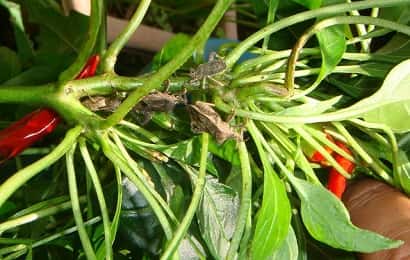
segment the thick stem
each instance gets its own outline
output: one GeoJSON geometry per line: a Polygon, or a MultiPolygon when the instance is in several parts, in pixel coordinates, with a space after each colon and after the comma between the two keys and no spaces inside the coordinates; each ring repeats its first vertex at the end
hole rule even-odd
{"type": "Polygon", "coordinates": [[[54,93],[55,84],[44,84],[46,85],[34,86],[4,86],[0,87],[0,103],[13,103],[20,104],[18,103],[37,105],[44,105],[46,102],[46,97],[54,93]]]}

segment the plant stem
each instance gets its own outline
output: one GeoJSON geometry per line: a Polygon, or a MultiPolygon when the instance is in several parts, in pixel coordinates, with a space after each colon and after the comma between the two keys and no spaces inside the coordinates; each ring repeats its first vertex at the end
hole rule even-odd
{"type": "Polygon", "coordinates": [[[0,208],[8,198],[18,189],[43,170],[48,167],[62,157],[70,148],[76,141],[82,130],[82,126],[76,126],[67,132],[66,136],[63,140],[52,152],[41,159],[28,166],[17,172],[0,185],[0,208]]]}
{"type": "Polygon", "coordinates": [[[115,244],[114,243],[116,236],[120,219],[122,207],[122,197],[123,199],[122,180],[121,171],[118,166],[114,165],[115,172],[117,185],[117,199],[115,211],[111,226],[111,240],[112,238],[111,244],[115,244]]]}
{"type": "Polygon", "coordinates": [[[204,188],[205,184],[206,170],[208,151],[209,139],[209,135],[206,133],[202,133],[202,141],[200,161],[199,175],[198,176],[195,187],[192,197],[190,205],[186,211],[185,215],[177,229],[171,241],[167,247],[161,258],[163,260],[169,259],[174,252],[176,251],[182,239],[185,235],[190,225],[203,195],[204,188]]]}
{"type": "MultiPolygon", "coordinates": [[[[101,7],[101,20],[95,47],[95,52],[101,56],[106,52],[107,44],[107,2],[106,0],[102,0],[101,7]]],[[[100,74],[100,70],[96,73],[100,74]]]]}
{"type": "MultiPolygon", "coordinates": [[[[405,34],[410,35],[410,27],[408,26],[387,20],[378,18],[362,16],[340,16],[323,20],[313,26],[299,38],[293,49],[289,59],[288,64],[287,71],[285,79],[285,86],[289,91],[292,96],[294,89],[294,75],[296,67],[296,63],[299,56],[300,51],[311,37],[318,32],[328,27],[341,24],[371,24],[382,27],[394,30],[405,34]]],[[[307,95],[316,88],[324,77],[322,76],[317,79],[311,86],[297,95],[293,96],[296,98],[307,95]]]]}
{"type": "Polygon", "coordinates": [[[158,70],[154,75],[152,75],[143,87],[137,89],[130,94],[117,109],[114,113],[107,118],[102,127],[107,128],[116,124],[122,120],[125,116],[135,105],[140,99],[154,89],[159,89],[163,81],[167,79],[186,62],[196,48],[203,45],[214,29],[233,0],[218,0],[212,11],[204,23],[191,40],[179,54],[169,62],[158,70]]]}
{"type": "Polygon", "coordinates": [[[141,0],[139,5],[137,9],[125,28],[123,30],[118,36],[112,43],[105,54],[103,59],[102,66],[104,72],[113,73],[118,54],[128,41],[131,37],[140,24],[146,13],[150,5],[151,0],[141,0]]]}
{"type": "Polygon", "coordinates": [[[110,222],[108,214],[107,206],[105,201],[103,189],[97,173],[89,153],[84,139],[82,137],[79,142],[80,151],[87,169],[87,171],[91,178],[97,197],[103,222],[104,233],[105,239],[105,251],[106,259],[110,260],[113,259],[113,255],[111,243],[112,241],[110,227],[110,222]]]}
{"type": "Polygon", "coordinates": [[[400,185],[399,179],[400,179],[399,175],[398,154],[399,149],[396,138],[392,130],[387,126],[383,124],[366,122],[362,120],[356,119],[352,119],[349,121],[360,126],[372,129],[376,129],[381,130],[386,133],[387,136],[390,141],[391,148],[392,152],[392,160],[393,174],[394,178],[393,183],[394,184],[398,186],[400,185]]]}
{"type": "Polygon", "coordinates": [[[79,73],[81,71],[94,50],[94,47],[96,43],[100,27],[102,17],[103,7],[103,1],[99,0],[92,0],[91,13],[88,32],[87,37],[88,35],[87,39],[81,48],[81,50],[73,64],[72,64],[64,71],[60,74],[59,78],[59,82],[65,82],[74,79],[79,73]]]}
{"type": "Polygon", "coordinates": [[[86,230],[82,216],[81,208],[80,206],[78,193],[77,186],[76,176],[74,162],[74,156],[76,148],[76,142],[71,148],[66,155],[66,161],[68,181],[69,191],[70,196],[71,200],[74,220],[78,229],[78,232],[83,249],[87,259],[97,259],[92,245],[86,230]]]}
{"type": "Polygon", "coordinates": [[[164,212],[149,190],[144,183],[139,177],[135,175],[135,171],[123,156],[115,145],[106,140],[109,138],[105,135],[97,135],[98,138],[102,147],[103,151],[107,158],[111,160],[115,166],[118,166],[121,170],[127,177],[139,190],[143,195],[150,205],[152,209],[157,217],[163,229],[167,239],[172,239],[172,229],[170,224],[164,212]]]}
{"type": "Polygon", "coordinates": [[[364,161],[373,168],[374,171],[389,184],[393,184],[393,181],[389,174],[367,153],[354,138],[340,122],[333,122],[332,124],[346,140],[347,142],[364,161]]]}
{"type": "Polygon", "coordinates": [[[20,103],[25,104],[29,103],[33,105],[44,105],[46,102],[45,96],[46,97],[53,93],[54,91],[55,84],[44,84],[46,85],[34,86],[2,86],[0,89],[0,103],[13,103],[18,104],[20,103]]]}
{"type": "MultiPolygon", "coordinates": [[[[266,24],[270,24],[274,21],[275,15],[278,5],[279,1],[270,0],[269,3],[267,18],[266,24]]],[[[264,50],[268,49],[269,39],[270,41],[270,35],[267,35],[263,40],[262,49],[264,50]]]]}
{"type": "Polygon", "coordinates": [[[346,3],[334,5],[299,13],[295,15],[280,20],[261,29],[253,34],[243,41],[226,57],[225,62],[230,69],[237,61],[249,48],[253,46],[259,41],[266,37],[266,36],[285,28],[297,23],[303,22],[310,19],[329,16],[339,13],[347,12],[353,10],[358,10],[376,7],[383,7],[404,5],[409,3],[409,0],[392,0],[388,1],[382,0],[370,0],[366,1],[360,1],[352,3],[346,3]]]}
{"type": "MultiPolygon", "coordinates": [[[[31,247],[34,248],[44,245],[50,242],[66,235],[68,235],[78,230],[78,229],[77,225],[72,227],[64,230],[57,233],[41,239],[36,241],[31,244],[31,247]]],[[[90,226],[95,224],[99,222],[101,219],[100,217],[96,217],[94,218],[89,220],[84,223],[85,226],[90,226]]],[[[27,250],[27,245],[26,247],[18,248],[9,248],[11,249],[5,248],[4,248],[0,250],[7,249],[12,252],[17,250],[24,251],[20,254],[24,254],[27,250]]],[[[0,254],[4,253],[2,251],[0,254]]]]}
{"type": "Polygon", "coordinates": [[[306,131],[304,126],[298,126],[293,128],[307,143],[317,151],[320,152],[327,161],[333,167],[342,175],[347,179],[351,179],[351,176],[325,149],[323,146],[306,131]]]}
{"type": "MultiPolygon", "coordinates": [[[[72,202],[68,201],[67,202],[61,203],[57,205],[46,208],[41,210],[35,211],[31,213],[0,223],[0,234],[3,232],[16,227],[36,221],[39,219],[56,214],[71,208],[71,203],[72,202]]],[[[80,200],[81,203],[85,202],[85,197],[81,197],[80,200]]]]}
{"type": "MultiPolygon", "coordinates": [[[[69,228],[55,234],[51,235],[47,237],[37,241],[32,244],[32,246],[33,248],[41,246],[46,244],[52,241],[64,236],[72,233],[78,230],[78,227],[76,226],[72,226],[74,227],[69,228]]],[[[101,221],[101,217],[95,217],[91,219],[84,222],[84,226],[90,226],[95,224],[101,221]]]]}
{"type": "Polygon", "coordinates": [[[242,182],[241,200],[235,228],[227,255],[226,259],[230,260],[235,258],[239,246],[246,226],[248,214],[251,208],[252,188],[252,176],[250,167],[249,156],[246,146],[245,141],[239,141],[239,156],[241,164],[242,182]]]}

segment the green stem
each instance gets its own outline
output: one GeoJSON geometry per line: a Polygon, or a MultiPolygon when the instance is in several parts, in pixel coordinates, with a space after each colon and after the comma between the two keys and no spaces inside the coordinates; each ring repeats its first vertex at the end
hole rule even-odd
{"type": "MultiPolygon", "coordinates": [[[[327,138],[323,131],[318,130],[308,125],[305,125],[304,128],[311,136],[315,138],[323,144],[328,147],[334,152],[342,156],[348,160],[352,162],[356,163],[352,155],[348,153],[333,142],[327,138]]],[[[341,123],[337,122],[337,123],[341,125],[341,123]]]]}
{"type": "Polygon", "coordinates": [[[71,148],[66,155],[66,161],[68,181],[69,192],[71,200],[74,220],[78,228],[78,232],[83,249],[87,259],[97,259],[92,245],[86,230],[82,216],[82,213],[79,200],[76,177],[74,162],[74,155],[76,148],[76,142],[71,148]]]}
{"type": "Polygon", "coordinates": [[[8,198],[18,189],[43,170],[48,167],[62,157],[70,148],[76,141],[82,130],[82,126],[76,126],[67,132],[66,136],[63,140],[52,152],[41,159],[28,166],[17,172],[3,183],[1,184],[0,189],[0,208],[8,198]]]}
{"type": "Polygon", "coordinates": [[[387,172],[379,165],[377,163],[360,145],[354,138],[340,122],[333,122],[332,124],[346,140],[347,142],[368,165],[370,165],[376,173],[388,183],[393,184],[393,182],[391,178],[387,172]]]}
{"type": "Polygon", "coordinates": [[[81,50],[73,64],[69,66],[66,70],[61,73],[59,77],[59,82],[65,82],[74,79],[79,73],[83,68],[89,58],[93,52],[97,39],[100,27],[102,17],[103,7],[103,1],[99,0],[92,0],[91,13],[88,32],[87,36],[87,40],[86,40],[81,48],[81,50]]]}
{"type": "Polygon", "coordinates": [[[317,151],[320,152],[327,161],[333,167],[342,175],[346,178],[350,180],[351,176],[325,149],[320,143],[319,143],[306,131],[304,126],[295,126],[293,129],[312,147],[317,151]]]}
{"type": "MultiPolygon", "coordinates": [[[[365,25],[363,24],[356,24],[356,27],[357,33],[359,36],[366,35],[367,33],[367,29],[365,25]]],[[[366,39],[368,40],[362,41],[360,43],[362,47],[362,52],[366,53],[369,52],[370,48],[370,39],[366,39]]],[[[351,16],[360,16],[360,14],[357,10],[354,10],[350,11],[351,16]]],[[[348,3],[351,3],[351,0],[347,0],[348,3]]]]}
{"type": "Polygon", "coordinates": [[[82,137],[79,142],[80,151],[82,155],[87,171],[91,178],[97,197],[100,208],[103,224],[105,240],[105,255],[108,260],[113,259],[113,255],[111,243],[112,239],[110,235],[111,235],[110,226],[110,222],[108,214],[107,206],[105,201],[103,189],[97,173],[89,153],[84,139],[82,137]]]}
{"type": "Polygon", "coordinates": [[[117,185],[117,198],[116,207],[111,227],[111,240],[112,238],[111,244],[115,244],[114,243],[116,236],[121,215],[122,205],[123,192],[121,171],[118,166],[114,165],[115,172],[117,185]]]}
{"type": "MultiPolygon", "coordinates": [[[[231,111],[235,111],[235,116],[242,117],[259,121],[287,124],[303,124],[325,122],[337,121],[341,121],[351,119],[356,117],[364,113],[382,105],[381,103],[377,103],[370,105],[354,109],[350,109],[350,107],[344,108],[333,112],[325,113],[319,115],[303,116],[279,116],[274,114],[268,113],[254,112],[242,109],[239,109],[231,105],[226,104],[220,97],[214,96],[214,103],[219,110],[227,113],[231,113],[231,111]]],[[[386,100],[383,102],[387,102],[390,100],[386,100]]]]}
{"type": "Polygon", "coordinates": [[[102,65],[104,72],[113,73],[118,54],[128,41],[134,33],[140,24],[146,13],[150,5],[151,0],[141,0],[139,5],[137,9],[125,28],[123,30],[112,43],[104,56],[102,65]]]}
{"type": "MultiPolygon", "coordinates": [[[[398,23],[383,19],[371,17],[359,16],[342,16],[338,17],[335,17],[323,20],[313,26],[299,38],[292,51],[290,58],[289,58],[287,71],[285,79],[285,85],[288,89],[292,96],[294,89],[294,75],[296,68],[296,63],[299,56],[299,52],[303,49],[304,46],[311,37],[318,32],[328,27],[341,24],[371,24],[382,27],[394,30],[405,34],[410,35],[410,26],[402,25],[398,23]]],[[[317,79],[313,85],[296,96],[295,98],[309,94],[312,91],[318,86],[323,77],[317,79]]]]}
{"type": "Polygon", "coordinates": [[[102,0],[101,7],[101,20],[100,27],[98,33],[95,49],[96,53],[100,55],[101,56],[105,53],[107,46],[107,2],[106,0],[102,0]]]}
{"type": "Polygon", "coordinates": [[[309,163],[302,151],[298,149],[297,145],[289,140],[288,133],[284,133],[277,125],[270,123],[266,123],[262,122],[258,125],[261,125],[265,133],[266,133],[275,139],[271,141],[279,144],[286,150],[281,152],[285,154],[285,158],[293,158],[291,157],[297,158],[299,153],[300,153],[299,157],[296,161],[297,165],[302,169],[305,174],[306,178],[311,182],[316,184],[320,183],[320,182],[309,163]]]}
{"type": "Polygon", "coordinates": [[[13,103],[18,104],[20,103],[25,104],[29,103],[33,105],[42,105],[46,104],[47,99],[45,98],[55,92],[54,91],[55,84],[44,84],[46,85],[34,86],[0,86],[0,103],[13,103]]]}
{"type": "MultiPolygon", "coordinates": [[[[47,237],[37,241],[32,244],[33,249],[34,248],[37,247],[50,243],[50,242],[59,238],[70,234],[76,232],[74,231],[78,231],[78,226],[74,226],[74,227],[69,228],[55,234],[51,235],[47,237]]],[[[96,217],[84,222],[84,226],[90,226],[95,224],[102,220],[101,219],[100,217],[96,217]]]]}
{"type": "Polygon", "coordinates": [[[392,163],[394,180],[393,183],[398,186],[399,186],[399,178],[400,180],[399,173],[400,175],[399,165],[398,160],[399,162],[398,155],[399,149],[396,138],[392,130],[387,126],[383,124],[365,122],[365,121],[357,119],[352,119],[351,122],[360,126],[367,127],[365,128],[377,129],[382,131],[386,133],[387,136],[390,141],[392,153],[392,163]]]}
{"type": "Polygon", "coordinates": [[[107,136],[97,135],[98,138],[103,150],[103,152],[106,156],[114,165],[118,166],[121,170],[126,176],[139,190],[143,195],[150,205],[152,209],[157,217],[163,229],[167,239],[172,239],[172,229],[170,224],[163,210],[151,193],[144,182],[140,178],[135,175],[135,171],[128,162],[121,154],[117,149],[118,149],[115,145],[107,141],[107,136]]]}
{"type": "MultiPolygon", "coordinates": [[[[35,211],[13,219],[0,223],[0,234],[3,232],[13,228],[19,227],[19,226],[33,222],[45,217],[49,216],[54,215],[63,211],[67,210],[71,208],[71,203],[72,202],[68,201],[63,203],[40,210],[35,211]]],[[[81,197],[79,202],[84,203],[85,201],[85,197],[81,197]]]]}
{"type": "Polygon", "coordinates": [[[17,218],[34,212],[40,210],[51,207],[64,202],[68,200],[69,199],[68,196],[61,196],[59,197],[53,198],[48,200],[39,202],[33,205],[23,209],[17,212],[10,217],[12,218],[17,218]]]}
{"type": "MultiPolygon", "coordinates": [[[[269,3],[267,18],[266,24],[270,24],[274,21],[276,10],[278,6],[279,1],[270,0],[269,3]]],[[[267,35],[263,40],[262,49],[264,50],[268,49],[269,39],[270,41],[270,35],[267,35]]]]}
{"type": "Polygon", "coordinates": [[[169,62],[161,68],[153,75],[150,78],[143,87],[137,89],[129,95],[117,109],[116,112],[109,116],[103,124],[103,128],[107,128],[116,124],[122,120],[125,116],[135,105],[140,99],[151,91],[160,88],[162,83],[167,79],[179,68],[187,61],[193,52],[198,46],[202,46],[209,37],[212,32],[233,0],[218,0],[212,11],[204,23],[191,40],[179,54],[169,62]]]}
{"type": "Polygon", "coordinates": [[[328,6],[321,8],[299,13],[295,15],[280,20],[261,29],[253,34],[243,41],[226,57],[225,62],[230,69],[246,51],[268,35],[283,29],[297,23],[303,22],[315,18],[330,16],[335,14],[347,12],[353,10],[358,10],[376,7],[382,8],[383,7],[403,5],[408,4],[410,0],[392,0],[388,1],[382,0],[370,0],[366,1],[359,1],[352,3],[346,3],[328,6]]]}
{"type": "Polygon", "coordinates": [[[249,156],[246,146],[245,141],[239,141],[239,158],[241,163],[242,183],[241,200],[235,228],[227,255],[227,260],[235,259],[236,254],[238,249],[246,226],[248,214],[251,208],[252,188],[252,176],[250,167],[249,156]]]}
{"type": "Polygon", "coordinates": [[[101,95],[109,95],[116,92],[128,92],[136,89],[143,86],[148,78],[147,76],[131,77],[126,77],[120,76],[113,74],[108,73],[84,79],[78,80],[74,80],[66,83],[65,88],[65,92],[69,95],[78,99],[82,97],[88,96],[101,95]]]}
{"type": "MultiPolygon", "coordinates": [[[[45,245],[57,239],[62,237],[73,233],[78,230],[78,229],[79,228],[76,226],[69,228],[52,235],[49,236],[36,241],[31,244],[31,247],[34,248],[45,245]]],[[[9,248],[11,247],[0,249],[0,255],[4,253],[1,250],[4,250],[4,252],[12,252],[19,250],[20,250],[21,254],[21,255],[25,253],[27,249],[27,246],[23,247],[17,248],[9,248]]],[[[89,220],[84,223],[85,226],[90,226],[95,224],[99,222],[101,219],[100,217],[96,217],[94,218],[89,220]]],[[[13,258],[11,259],[15,259],[17,258],[13,258]]]]}
{"type": "Polygon", "coordinates": [[[160,259],[164,260],[169,259],[173,253],[177,250],[180,243],[182,239],[185,235],[190,225],[201,200],[203,193],[205,185],[206,170],[208,151],[209,139],[209,135],[206,133],[202,133],[202,142],[200,159],[200,163],[199,174],[196,183],[195,187],[190,204],[181,223],[178,227],[172,239],[160,259]]]}

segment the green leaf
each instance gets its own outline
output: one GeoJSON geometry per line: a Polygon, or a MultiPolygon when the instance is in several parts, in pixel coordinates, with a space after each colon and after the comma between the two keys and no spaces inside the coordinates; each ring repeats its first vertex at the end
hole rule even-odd
{"type": "Polygon", "coordinates": [[[3,85],[28,85],[43,84],[51,82],[57,80],[58,77],[57,77],[60,71],[60,67],[50,66],[44,66],[40,65],[38,66],[34,66],[10,79],[3,83],[3,85]]]}
{"type": "Polygon", "coordinates": [[[161,241],[164,236],[159,223],[156,217],[145,198],[143,196],[129,179],[124,177],[122,182],[123,190],[123,195],[122,208],[118,233],[119,236],[117,241],[122,248],[127,248],[134,254],[139,254],[142,250],[154,254],[158,254],[161,245],[161,241]]]}
{"type": "Polygon", "coordinates": [[[237,151],[237,144],[235,140],[231,139],[227,140],[223,144],[219,144],[212,138],[209,143],[209,151],[220,158],[225,160],[229,162],[233,165],[235,166],[239,166],[240,164],[239,157],[237,151]]]}
{"type": "Polygon", "coordinates": [[[190,41],[190,37],[187,35],[182,33],[178,33],[170,39],[158,53],[154,56],[152,64],[152,70],[157,70],[161,67],[166,63],[171,60],[180,52],[185,48],[186,44],[190,41]]]}
{"type": "Polygon", "coordinates": [[[0,74],[0,83],[13,77],[20,73],[21,69],[21,65],[18,57],[16,53],[8,48],[6,47],[0,47],[0,69],[1,67],[0,74]]]}
{"type": "Polygon", "coordinates": [[[39,34],[37,38],[38,48],[37,55],[50,55],[50,53],[57,54],[78,53],[79,49],[87,37],[88,23],[88,17],[75,12],[72,12],[70,16],[64,16],[55,1],[51,0],[25,0],[24,4],[28,13],[30,21],[41,25],[39,34]]]}
{"type": "Polygon", "coordinates": [[[229,187],[221,183],[215,178],[209,175],[208,174],[206,181],[204,193],[197,213],[197,217],[200,231],[203,238],[210,252],[215,259],[225,259],[226,254],[230,245],[230,240],[235,229],[236,221],[239,205],[239,199],[238,194],[229,187]]]}
{"type": "Polygon", "coordinates": [[[266,259],[271,255],[273,251],[279,247],[286,237],[289,230],[291,218],[291,210],[290,203],[288,199],[284,183],[280,179],[274,171],[266,157],[266,153],[260,151],[260,155],[264,169],[264,185],[262,205],[260,209],[257,217],[255,233],[252,245],[253,259],[266,259]]]}
{"type": "Polygon", "coordinates": [[[405,59],[410,56],[410,40],[408,36],[406,35],[401,34],[397,34],[393,36],[391,40],[376,52],[378,54],[385,55],[383,56],[395,58],[401,61],[405,59]]]}
{"type": "Polygon", "coordinates": [[[303,105],[293,106],[289,107],[284,110],[277,113],[279,115],[294,116],[311,115],[315,115],[320,114],[332,108],[338,102],[339,102],[342,97],[343,96],[337,96],[330,99],[322,101],[317,100],[313,99],[309,100],[309,103],[301,104],[303,105]]]}
{"type": "Polygon", "coordinates": [[[25,31],[20,5],[16,3],[10,1],[4,0],[0,0],[0,5],[4,6],[9,12],[10,16],[10,20],[13,26],[16,42],[19,57],[22,61],[26,62],[33,58],[34,54],[33,52],[32,43],[25,31]]]}
{"type": "Polygon", "coordinates": [[[268,11],[268,6],[266,2],[267,1],[255,0],[251,0],[248,2],[250,2],[253,8],[254,13],[255,13],[258,20],[261,24],[264,24],[266,22],[265,18],[268,11]]]}
{"type": "Polygon", "coordinates": [[[362,72],[361,73],[370,77],[378,78],[380,79],[384,79],[388,73],[394,66],[395,64],[384,63],[378,62],[368,62],[360,64],[360,70],[364,71],[362,72]]]}
{"type": "Polygon", "coordinates": [[[298,242],[294,231],[291,225],[290,228],[285,240],[284,240],[280,246],[269,258],[269,259],[276,260],[284,259],[289,260],[297,260],[298,258],[298,250],[299,252],[298,246],[298,242]]]}
{"type": "Polygon", "coordinates": [[[329,27],[318,32],[316,34],[320,47],[322,59],[322,64],[317,81],[318,83],[325,78],[329,74],[330,74],[341,60],[344,53],[346,49],[346,41],[344,33],[344,29],[343,25],[338,25],[336,26],[329,27]]]}
{"type": "Polygon", "coordinates": [[[360,109],[368,105],[367,112],[362,113],[362,117],[368,122],[385,124],[392,128],[396,132],[405,132],[410,131],[410,120],[408,120],[410,113],[410,60],[406,60],[398,65],[389,73],[380,89],[374,94],[368,98],[364,99],[353,106],[352,109],[360,109]]]}
{"type": "MultiPolygon", "coordinates": [[[[169,157],[178,161],[188,164],[192,166],[199,167],[200,156],[200,152],[201,144],[200,137],[197,136],[190,139],[179,142],[165,147],[159,148],[159,152],[160,151],[169,157]]],[[[207,170],[213,174],[217,176],[217,170],[212,160],[208,160],[207,166],[207,170]]],[[[210,143],[215,141],[210,141],[210,143]]],[[[212,146],[215,147],[215,144],[212,146]]]]}
{"type": "Polygon", "coordinates": [[[320,115],[314,120],[317,122],[324,121],[343,120],[360,117],[364,118],[367,122],[385,124],[397,133],[402,133],[410,131],[410,120],[408,120],[410,113],[410,59],[402,62],[392,69],[384,81],[380,89],[375,93],[369,97],[365,98],[351,106],[337,111],[321,115],[320,115]]]}
{"type": "Polygon", "coordinates": [[[315,9],[320,7],[322,2],[322,0],[293,0],[293,2],[295,2],[309,9],[315,9]]]}
{"type": "Polygon", "coordinates": [[[375,252],[384,249],[396,248],[402,244],[402,241],[397,241],[389,239],[370,231],[361,229],[353,225],[350,220],[348,212],[340,200],[320,185],[315,185],[303,180],[292,176],[289,180],[292,184],[297,192],[301,201],[301,212],[303,223],[313,238],[333,247],[348,251],[367,252],[375,252]]]}
{"type": "Polygon", "coordinates": [[[0,217],[3,217],[13,212],[17,207],[15,203],[14,205],[14,203],[10,201],[6,201],[0,208],[0,217]]]}
{"type": "Polygon", "coordinates": [[[399,150],[398,159],[399,175],[398,173],[399,180],[398,180],[401,187],[407,194],[410,194],[410,161],[408,157],[405,152],[399,150]]]}

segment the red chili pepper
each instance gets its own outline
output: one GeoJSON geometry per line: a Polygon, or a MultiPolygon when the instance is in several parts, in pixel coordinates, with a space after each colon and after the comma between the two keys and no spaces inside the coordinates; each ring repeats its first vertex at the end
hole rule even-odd
{"type": "MultiPolygon", "coordinates": [[[[55,129],[60,121],[60,118],[57,113],[52,110],[45,108],[39,109],[25,116],[5,129],[0,131],[0,162],[12,158],[16,156],[25,149],[34,143],[50,133],[55,129]]],[[[80,79],[93,76],[95,73],[100,60],[99,55],[93,55],[88,61],[84,68],[75,79],[80,79]]]]}
{"type": "Polygon", "coordinates": [[[77,79],[81,79],[89,77],[94,76],[97,68],[100,61],[100,59],[99,55],[94,55],[90,57],[83,69],[78,75],[76,78],[77,79]]]}
{"type": "Polygon", "coordinates": [[[6,160],[14,157],[40,139],[52,132],[58,124],[60,120],[59,116],[53,111],[49,109],[39,109],[27,115],[7,128],[0,131],[0,161],[6,160]]]}
{"type": "MultiPolygon", "coordinates": [[[[346,188],[346,183],[347,181],[345,177],[339,173],[336,169],[332,167],[329,172],[327,188],[334,194],[339,198],[341,198],[346,188]]],[[[339,154],[334,154],[334,158],[339,165],[350,174],[353,172],[355,168],[355,164],[339,154]]],[[[344,150],[347,154],[352,154],[350,150],[344,143],[340,142],[335,142],[336,145],[344,150]]]]}
{"type": "MultiPolygon", "coordinates": [[[[323,166],[328,166],[327,160],[325,158],[319,151],[315,151],[311,157],[308,159],[312,162],[317,163],[323,166]]],[[[331,155],[332,155],[334,151],[329,147],[328,146],[324,146],[325,150],[331,155]]],[[[326,138],[331,141],[334,142],[333,138],[328,134],[326,134],[326,138]]]]}

